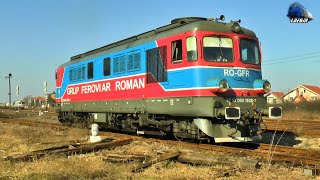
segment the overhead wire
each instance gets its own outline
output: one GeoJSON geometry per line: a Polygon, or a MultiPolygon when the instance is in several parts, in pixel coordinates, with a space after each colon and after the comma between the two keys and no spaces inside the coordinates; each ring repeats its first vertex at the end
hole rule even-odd
{"type": "MultiPolygon", "coordinates": [[[[262,61],[263,65],[270,65],[286,63],[297,62],[308,59],[313,58],[319,58],[319,59],[311,59],[311,61],[306,61],[309,62],[317,63],[316,61],[320,60],[320,55],[320,51],[316,52],[314,52],[302,54],[294,56],[292,56],[281,58],[270,59],[262,61]]],[[[304,62],[306,62],[305,60],[304,62]]]]}
{"type": "Polygon", "coordinates": [[[285,57],[280,57],[272,59],[273,60],[280,60],[285,59],[296,58],[300,56],[304,56],[316,54],[320,54],[320,51],[316,51],[312,52],[301,54],[291,56],[285,57]]]}

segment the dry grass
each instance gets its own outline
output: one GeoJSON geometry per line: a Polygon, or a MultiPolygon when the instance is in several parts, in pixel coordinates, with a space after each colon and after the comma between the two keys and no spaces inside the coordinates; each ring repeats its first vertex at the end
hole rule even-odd
{"type": "Polygon", "coordinates": [[[67,158],[48,157],[38,161],[34,162],[24,162],[12,164],[6,163],[1,163],[2,167],[0,166],[3,172],[0,174],[4,177],[27,178],[33,178],[40,179],[38,178],[61,179],[92,179],[100,177],[107,177],[111,179],[124,179],[129,176],[126,165],[122,165],[107,163],[103,161],[99,157],[92,154],[93,155],[80,155],[67,158]]]}
{"type": "Polygon", "coordinates": [[[290,103],[285,103],[281,105],[283,109],[284,118],[286,119],[297,120],[306,120],[304,119],[311,120],[320,120],[320,101],[316,101],[318,102],[303,102],[298,104],[290,103]]]}
{"type": "MultiPolygon", "coordinates": [[[[40,149],[45,147],[43,146],[48,146],[48,143],[52,142],[71,141],[79,140],[81,137],[85,138],[88,133],[85,131],[78,129],[72,129],[63,131],[59,131],[49,128],[34,127],[30,126],[25,126],[10,124],[0,123],[1,127],[0,132],[1,136],[0,141],[0,149],[6,151],[7,155],[9,155],[29,152],[30,151],[40,149]]],[[[59,143],[54,143],[55,146],[59,145],[59,143]]]]}
{"type": "Polygon", "coordinates": [[[309,149],[313,149],[320,150],[320,138],[311,138],[301,137],[297,137],[296,139],[301,141],[302,142],[296,145],[295,146],[295,147],[300,148],[309,149]]]}
{"type": "MultiPolygon", "coordinates": [[[[156,158],[158,153],[170,150],[191,151],[183,149],[179,147],[168,146],[157,143],[148,144],[143,142],[134,142],[126,146],[118,147],[113,150],[105,150],[89,154],[72,156],[67,158],[56,156],[51,156],[40,159],[34,162],[26,162],[12,163],[0,160],[0,179],[161,179],[256,179],[304,179],[311,178],[303,174],[302,169],[288,168],[283,165],[273,166],[269,166],[265,164],[261,170],[255,170],[251,169],[247,170],[226,166],[194,166],[183,164],[173,161],[165,161],[157,163],[150,167],[139,173],[131,173],[132,163],[110,163],[103,160],[104,154],[111,153],[145,155],[156,158]]],[[[58,143],[52,144],[47,142],[61,142],[87,138],[88,134],[87,130],[74,129],[58,131],[48,128],[33,127],[18,125],[0,123],[0,156],[6,156],[14,154],[23,153],[33,150],[49,147],[55,145],[63,145],[58,143]]],[[[203,153],[218,157],[225,156],[229,157],[231,155],[208,151],[206,152],[194,152],[197,153],[203,153]]]]}

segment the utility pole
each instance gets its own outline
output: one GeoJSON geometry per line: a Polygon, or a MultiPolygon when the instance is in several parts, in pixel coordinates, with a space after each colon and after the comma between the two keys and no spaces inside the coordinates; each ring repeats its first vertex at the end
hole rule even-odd
{"type": "Polygon", "coordinates": [[[46,100],[45,104],[46,108],[45,112],[46,111],[48,111],[48,101],[47,88],[47,81],[44,81],[44,92],[46,100]]]}
{"type": "Polygon", "coordinates": [[[16,90],[17,100],[19,100],[19,93],[20,89],[19,85],[17,85],[16,90]]]}
{"type": "Polygon", "coordinates": [[[11,107],[11,83],[10,78],[12,78],[12,74],[10,73],[9,72],[8,76],[4,77],[9,79],[9,94],[8,92],[9,98],[9,107],[11,107]]]}

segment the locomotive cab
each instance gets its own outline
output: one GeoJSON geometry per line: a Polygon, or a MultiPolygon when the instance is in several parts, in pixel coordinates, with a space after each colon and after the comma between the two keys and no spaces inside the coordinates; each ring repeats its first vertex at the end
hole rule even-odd
{"type": "Polygon", "coordinates": [[[229,23],[223,23],[215,21],[210,22],[200,19],[197,28],[190,32],[186,32],[181,41],[180,46],[177,44],[172,45],[172,59],[172,63],[167,65],[172,69],[182,67],[195,70],[185,74],[178,79],[189,79],[185,83],[187,87],[197,86],[198,90],[195,96],[211,97],[214,102],[213,119],[206,119],[202,118],[194,119],[195,125],[202,131],[209,136],[214,137],[216,142],[225,141],[238,141],[251,139],[249,137],[259,137],[261,132],[260,124],[263,116],[271,118],[282,118],[282,111],[281,107],[268,107],[264,95],[271,91],[271,85],[269,81],[262,79],[261,68],[261,50],[259,42],[257,38],[253,32],[240,26],[240,21],[232,21],[229,23]],[[232,133],[226,133],[229,138],[219,138],[219,136],[225,136],[225,133],[215,133],[218,131],[229,131],[220,127],[220,125],[226,123],[229,125],[233,123],[240,124],[229,128],[234,130],[240,134],[232,133]],[[218,31],[210,31],[208,26],[216,26],[218,31]],[[178,61],[174,57],[186,57],[178,61]],[[236,136],[249,138],[233,138],[236,136]],[[179,56],[175,56],[177,52],[181,53],[179,56]],[[205,23],[205,27],[202,27],[203,23],[205,23]],[[230,29],[223,31],[220,29],[230,29]],[[185,38],[185,47],[183,45],[185,38]]]}

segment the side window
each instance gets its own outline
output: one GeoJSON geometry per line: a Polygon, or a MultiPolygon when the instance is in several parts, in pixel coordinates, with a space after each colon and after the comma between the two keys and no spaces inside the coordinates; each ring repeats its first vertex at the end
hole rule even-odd
{"type": "Polygon", "coordinates": [[[172,64],[182,63],[182,40],[176,40],[178,41],[173,41],[171,45],[171,50],[172,54],[171,55],[172,59],[171,63],[172,61],[172,64]]]}
{"type": "Polygon", "coordinates": [[[196,61],[198,59],[197,46],[197,42],[196,37],[192,36],[193,37],[188,37],[186,40],[187,56],[188,61],[196,61]]]}
{"type": "Polygon", "coordinates": [[[85,66],[82,66],[81,70],[82,68],[81,73],[82,74],[81,77],[82,75],[81,79],[85,79],[85,66]]]}
{"type": "Polygon", "coordinates": [[[69,81],[72,81],[72,70],[70,68],[69,73],[69,81]]]}
{"type": "Polygon", "coordinates": [[[121,56],[120,59],[120,69],[119,67],[120,73],[124,73],[126,70],[126,57],[125,56],[121,56]]]}
{"type": "Polygon", "coordinates": [[[134,56],[133,69],[136,70],[140,70],[141,65],[140,60],[141,62],[141,55],[140,51],[134,54],[134,56]]]}
{"type": "Polygon", "coordinates": [[[91,63],[88,63],[88,71],[87,75],[88,79],[92,79],[93,78],[94,70],[93,71],[94,67],[93,62],[89,62],[91,63]]]}
{"type": "Polygon", "coordinates": [[[75,68],[71,68],[69,71],[69,81],[73,81],[77,80],[77,71],[76,70],[78,69],[75,68]]]}
{"type": "Polygon", "coordinates": [[[118,56],[113,58],[113,73],[115,74],[119,73],[123,73],[126,72],[126,59],[125,55],[121,55],[123,56],[118,56]]]}
{"type": "Polygon", "coordinates": [[[110,74],[110,58],[105,58],[104,61],[104,73],[103,71],[104,76],[109,76],[110,74]]]}
{"type": "Polygon", "coordinates": [[[76,68],[73,68],[72,71],[72,81],[78,80],[77,79],[77,73],[76,68]]]}
{"type": "Polygon", "coordinates": [[[138,51],[134,51],[129,53],[127,56],[127,67],[128,71],[131,71],[140,70],[141,64],[140,65],[141,58],[141,54],[139,49],[138,51]]]}
{"type": "Polygon", "coordinates": [[[113,72],[114,74],[119,73],[119,57],[115,57],[114,59],[113,57],[113,72]]]}
{"type": "Polygon", "coordinates": [[[77,80],[81,80],[82,78],[81,79],[82,76],[81,71],[81,67],[78,67],[77,70],[77,80]]]}

